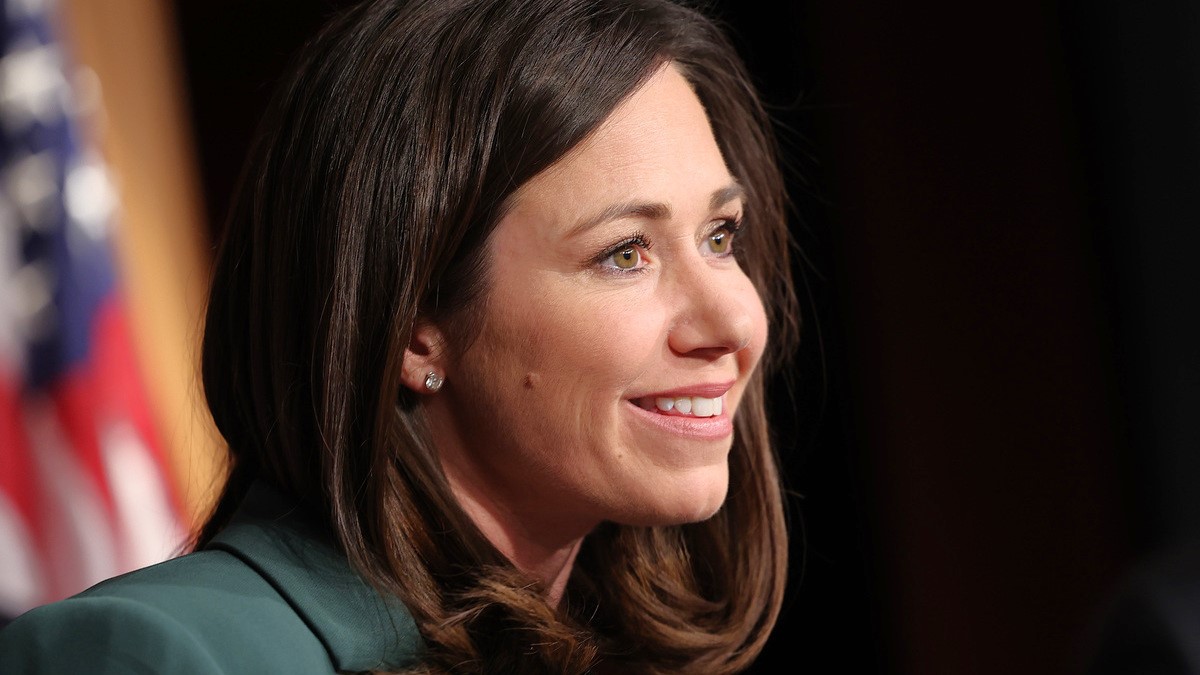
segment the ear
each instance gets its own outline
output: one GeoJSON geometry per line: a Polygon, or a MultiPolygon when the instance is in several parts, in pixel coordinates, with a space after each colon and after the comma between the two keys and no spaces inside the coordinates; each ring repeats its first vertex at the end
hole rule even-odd
{"type": "Polygon", "coordinates": [[[409,344],[404,352],[401,379],[404,385],[415,392],[423,394],[433,393],[426,387],[426,377],[431,371],[441,378],[446,378],[445,347],[445,340],[439,328],[432,323],[420,318],[415,324],[409,344]]]}

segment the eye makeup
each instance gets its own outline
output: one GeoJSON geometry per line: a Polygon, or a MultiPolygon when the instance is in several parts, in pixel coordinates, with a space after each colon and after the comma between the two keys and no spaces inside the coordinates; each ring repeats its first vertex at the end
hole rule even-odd
{"type": "Polygon", "coordinates": [[[642,261],[642,253],[652,249],[653,243],[649,236],[641,231],[635,231],[617,242],[607,246],[591,258],[588,264],[589,267],[600,270],[604,273],[615,274],[628,274],[640,271],[644,266],[623,267],[618,264],[606,264],[624,251],[631,250],[637,255],[637,263],[642,261]]]}

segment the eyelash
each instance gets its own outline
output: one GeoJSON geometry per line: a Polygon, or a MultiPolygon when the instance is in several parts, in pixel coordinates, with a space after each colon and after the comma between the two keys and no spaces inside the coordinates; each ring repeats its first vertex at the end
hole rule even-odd
{"type": "Polygon", "coordinates": [[[734,217],[728,217],[721,220],[720,224],[709,232],[705,237],[705,241],[707,241],[720,230],[724,229],[730,235],[731,239],[730,244],[731,250],[723,254],[717,254],[722,257],[726,257],[736,255],[738,235],[741,231],[743,227],[743,216],[739,215],[734,217]]]}
{"type": "Polygon", "coordinates": [[[641,231],[636,231],[619,242],[607,248],[593,259],[592,264],[605,272],[622,275],[640,272],[644,267],[626,270],[610,268],[602,263],[618,253],[630,247],[636,247],[648,252],[653,246],[653,242],[648,235],[641,231]]]}
{"type": "MultiPolygon", "coordinates": [[[[653,242],[648,235],[641,231],[636,231],[629,236],[607,248],[593,258],[592,265],[602,270],[606,273],[624,275],[642,272],[644,266],[626,270],[610,267],[604,264],[608,260],[618,253],[630,247],[637,247],[644,251],[648,251],[653,247],[653,242]]],[[[721,230],[725,230],[732,238],[730,243],[733,248],[728,252],[716,255],[721,258],[734,256],[737,252],[736,245],[737,236],[743,228],[743,215],[721,218],[716,226],[705,235],[705,242],[721,230]]]]}

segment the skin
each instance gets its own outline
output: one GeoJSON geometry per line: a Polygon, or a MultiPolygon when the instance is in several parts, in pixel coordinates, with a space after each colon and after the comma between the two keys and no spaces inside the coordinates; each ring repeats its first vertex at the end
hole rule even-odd
{"type": "Polygon", "coordinates": [[[523,186],[491,238],[489,293],[483,307],[482,332],[463,353],[439,347],[442,336],[435,326],[421,326],[406,357],[405,380],[418,392],[429,369],[444,374],[447,385],[425,399],[434,439],[453,490],[484,535],[519,567],[544,582],[548,601],[557,605],[583,537],[603,520],[640,525],[676,524],[707,519],[722,505],[727,489],[733,415],[763,351],[768,329],[762,303],[728,247],[737,245],[728,223],[740,220],[743,207],[700,102],[674,65],[666,65],[622,103],[596,132],[567,156],[523,186]],[[694,426],[662,424],[632,401],[656,393],[704,388],[723,390],[724,413],[694,426]],[[639,242],[619,245],[641,234],[639,242]]]}

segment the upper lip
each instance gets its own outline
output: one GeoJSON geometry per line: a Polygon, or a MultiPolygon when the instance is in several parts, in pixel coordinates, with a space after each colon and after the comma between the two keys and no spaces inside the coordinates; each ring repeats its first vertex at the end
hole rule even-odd
{"type": "Polygon", "coordinates": [[[686,385],[671,389],[648,393],[632,397],[633,399],[650,398],[665,398],[694,397],[717,398],[723,395],[734,386],[735,380],[727,381],[686,385]]]}

